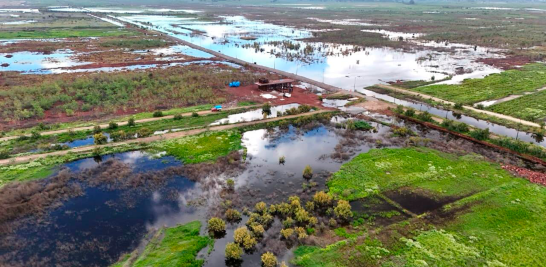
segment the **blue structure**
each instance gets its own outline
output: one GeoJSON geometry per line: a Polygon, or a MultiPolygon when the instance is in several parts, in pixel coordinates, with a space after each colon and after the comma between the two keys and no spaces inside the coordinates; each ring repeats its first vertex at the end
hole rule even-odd
{"type": "Polygon", "coordinates": [[[240,85],[240,81],[233,81],[229,83],[229,87],[239,87],[240,85]]]}

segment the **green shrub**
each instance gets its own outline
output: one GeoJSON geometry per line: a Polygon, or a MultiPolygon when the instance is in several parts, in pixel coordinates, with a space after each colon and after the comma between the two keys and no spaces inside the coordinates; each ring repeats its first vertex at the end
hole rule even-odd
{"type": "Polygon", "coordinates": [[[181,114],[177,114],[175,115],[174,115],[173,119],[176,120],[182,120],[183,116],[181,114]]]}
{"type": "Polygon", "coordinates": [[[9,158],[10,154],[8,149],[0,149],[0,159],[5,159],[9,158]]]}
{"type": "Polygon", "coordinates": [[[137,131],[137,134],[139,138],[146,137],[147,137],[153,134],[152,130],[149,129],[145,127],[141,128],[137,131]]]}
{"type": "Polygon", "coordinates": [[[402,114],[404,113],[404,106],[402,105],[397,105],[397,106],[394,111],[395,113],[402,114]]]}
{"type": "Polygon", "coordinates": [[[359,120],[354,123],[355,129],[360,130],[369,130],[373,128],[370,124],[365,121],[363,121],[359,120]]]}
{"type": "Polygon", "coordinates": [[[98,133],[93,135],[94,140],[94,144],[99,145],[106,144],[107,142],[107,137],[102,133],[98,133]]]}
{"type": "Polygon", "coordinates": [[[233,190],[235,185],[235,183],[233,179],[228,179],[226,182],[226,184],[229,190],[233,190]]]}
{"type": "Polygon", "coordinates": [[[411,108],[408,108],[404,113],[405,116],[409,117],[413,117],[415,114],[415,109],[411,108]]]}
{"type": "Polygon", "coordinates": [[[112,121],[110,122],[109,123],[108,129],[114,129],[118,128],[118,124],[115,122],[112,121]]]}
{"type": "Polygon", "coordinates": [[[318,206],[323,208],[329,206],[332,202],[332,197],[328,194],[323,191],[319,191],[318,193],[317,191],[313,197],[313,200],[318,206]]]}
{"type": "Polygon", "coordinates": [[[156,111],[153,113],[153,117],[163,117],[163,112],[161,111],[156,111]]]}
{"type": "Polygon", "coordinates": [[[97,126],[94,126],[93,131],[94,134],[97,134],[102,132],[102,130],[100,126],[99,125],[95,125],[97,126]]]}
{"type": "Polygon", "coordinates": [[[135,120],[132,116],[130,119],[129,117],[128,123],[127,125],[131,127],[135,126],[136,124],[135,120]]]}
{"type": "Polygon", "coordinates": [[[271,115],[271,106],[269,102],[267,102],[263,104],[262,109],[262,114],[266,114],[267,116],[271,115]]]}
{"type": "Polygon", "coordinates": [[[463,108],[463,103],[455,103],[454,106],[455,109],[462,110],[463,108]]]}
{"type": "Polygon", "coordinates": [[[338,204],[334,209],[334,212],[336,217],[342,220],[347,220],[353,216],[349,202],[345,200],[340,200],[339,199],[338,204]]]}
{"type": "Polygon", "coordinates": [[[192,112],[192,115],[190,116],[195,117],[199,117],[199,114],[196,112],[192,112]]]}
{"type": "Polygon", "coordinates": [[[489,139],[489,137],[490,133],[488,128],[484,129],[476,129],[470,132],[469,135],[474,138],[481,141],[489,139]]]}
{"type": "Polygon", "coordinates": [[[432,122],[434,121],[431,115],[431,114],[426,111],[424,112],[423,112],[417,115],[417,118],[422,121],[428,122],[432,122]]]}

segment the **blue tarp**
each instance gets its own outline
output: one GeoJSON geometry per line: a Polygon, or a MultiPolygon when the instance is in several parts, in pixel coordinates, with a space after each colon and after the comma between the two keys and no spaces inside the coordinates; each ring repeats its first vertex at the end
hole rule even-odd
{"type": "Polygon", "coordinates": [[[217,105],[213,108],[218,109],[222,109],[222,106],[221,105],[217,105]]]}
{"type": "Polygon", "coordinates": [[[229,87],[239,87],[240,85],[240,81],[233,81],[229,83],[229,87]]]}

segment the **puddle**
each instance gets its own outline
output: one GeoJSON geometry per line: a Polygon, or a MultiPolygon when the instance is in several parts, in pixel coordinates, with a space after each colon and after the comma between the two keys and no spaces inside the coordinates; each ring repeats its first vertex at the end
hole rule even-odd
{"type": "Polygon", "coordinates": [[[27,52],[4,53],[0,53],[0,71],[16,71],[29,74],[49,74],[55,72],[52,70],[64,67],[72,67],[89,63],[85,62],[78,62],[72,59],[73,51],[66,49],[68,50],[59,50],[55,51],[50,54],[27,52]],[[11,54],[11,57],[7,56],[11,54]]]}
{"type": "MultiPolygon", "coordinates": [[[[230,124],[242,122],[246,122],[260,120],[264,119],[262,112],[262,108],[242,113],[230,115],[226,118],[218,120],[210,124],[211,126],[216,125],[226,124],[230,124]]],[[[269,118],[273,118],[277,117],[279,111],[284,113],[287,109],[296,108],[300,105],[294,102],[294,104],[290,104],[271,107],[271,114],[266,117],[269,118]]]]}
{"type": "Polygon", "coordinates": [[[362,32],[378,33],[391,40],[396,41],[400,40],[401,37],[403,39],[401,40],[405,40],[414,39],[425,35],[421,33],[411,33],[397,32],[379,29],[380,30],[374,30],[366,29],[361,31],[364,31],[362,32]]]}
{"type": "Polygon", "coordinates": [[[435,210],[440,208],[444,205],[452,201],[453,200],[446,200],[440,201],[419,191],[413,191],[406,189],[401,189],[399,190],[391,191],[385,193],[385,196],[396,202],[404,208],[408,210],[417,215],[427,212],[435,210]]]}

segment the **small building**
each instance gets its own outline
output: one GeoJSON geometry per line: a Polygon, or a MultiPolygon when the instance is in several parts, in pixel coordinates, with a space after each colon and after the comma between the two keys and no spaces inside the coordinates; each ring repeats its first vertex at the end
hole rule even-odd
{"type": "Polygon", "coordinates": [[[259,90],[268,91],[274,90],[278,91],[282,93],[292,93],[293,89],[292,83],[295,81],[291,79],[270,80],[264,79],[260,79],[259,81],[255,83],[258,87],[259,90]]]}

